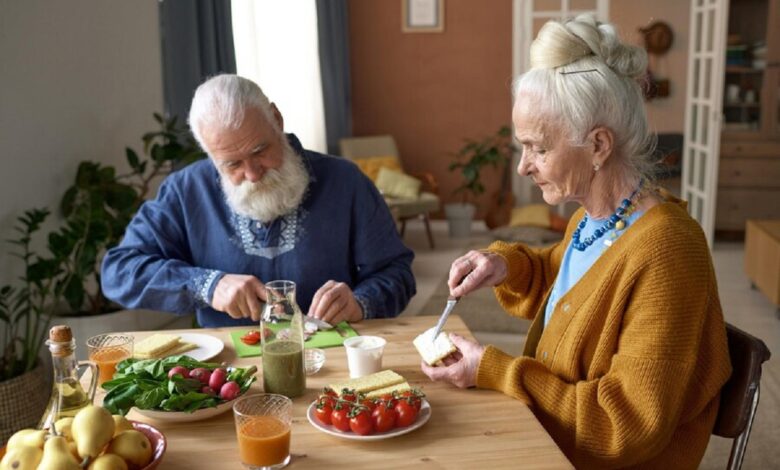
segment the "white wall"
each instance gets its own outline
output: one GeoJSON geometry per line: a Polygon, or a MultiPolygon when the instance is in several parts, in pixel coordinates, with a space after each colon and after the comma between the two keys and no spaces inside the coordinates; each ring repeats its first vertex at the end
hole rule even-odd
{"type": "MultiPolygon", "coordinates": [[[[158,0],[0,0],[0,202],[0,240],[11,236],[15,218],[28,208],[47,206],[55,212],[61,196],[73,179],[79,161],[92,160],[125,168],[124,147],[129,146],[141,151],[141,134],[156,128],[151,113],[162,111],[163,106],[158,8],[158,0]]],[[[6,255],[8,244],[0,245],[0,284],[10,280],[19,267],[18,261],[6,255]]]]}

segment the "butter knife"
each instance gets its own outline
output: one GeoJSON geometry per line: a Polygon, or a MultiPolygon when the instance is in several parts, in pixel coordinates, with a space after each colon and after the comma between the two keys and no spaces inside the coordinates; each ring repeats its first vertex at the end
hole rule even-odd
{"type": "Polygon", "coordinates": [[[442,313],[434,330],[432,341],[435,340],[441,331],[449,316],[460,299],[460,297],[449,296],[445,307],[443,313],[442,313]]]}

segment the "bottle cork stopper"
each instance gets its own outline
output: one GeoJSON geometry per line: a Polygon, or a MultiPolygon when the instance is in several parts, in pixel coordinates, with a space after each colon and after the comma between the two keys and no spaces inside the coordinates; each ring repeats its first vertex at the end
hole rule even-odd
{"type": "Polygon", "coordinates": [[[50,329],[49,336],[49,340],[56,342],[70,342],[73,337],[72,332],[69,326],[65,325],[55,325],[50,329]]]}

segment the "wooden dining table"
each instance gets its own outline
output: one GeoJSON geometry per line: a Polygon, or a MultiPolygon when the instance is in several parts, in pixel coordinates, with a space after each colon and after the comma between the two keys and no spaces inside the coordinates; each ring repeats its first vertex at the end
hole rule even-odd
{"type": "MultiPolygon", "coordinates": [[[[326,359],[323,368],[315,375],[307,376],[307,393],[294,399],[291,435],[291,460],[288,468],[298,469],[313,468],[401,468],[406,467],[490,469],[507,468],[559,469],[573,467],[526,405],[499,392],[476,389],[460,389],[449,384],[431,381],[420,369],[420,357],[411,342],[417,335],[434,325],[436,318],[427,316],[363,321],[352,325],[362,335],[378,335],[387,340],[383,358],[383,368],[393,370],[405,377],[412,387],[419,388],[424,392],[431,408],[430,421],[410,433],[383,440],[357,441],[329,435],[314,427],[307,419],[307,408],[327,384],[349,379],[344,347],[325,348],[326,359]]],[[[131,419],[148,423],[160,430],[167,437],[167,449],[158,469],[218,469],[241,468],[232,411],[201,421],[178,423],[150,419],[133,410],[127,415],[131,419]]],[[[237,356],[229,334],[234,328],[190,330],[174,330],[170,333],[199,333],[212,335],[224,342],[224,350],[210,361],[245,367],[253,365],[258,366],[258,378],[248,393],[262,392],[262,369],[260,357],[241,358],[237,356]]],[[[454,315],[447,321],[446,330],[468,337],[473,336],[460,318],[454,315]]],[[[136,341],[155,332],[132,332],[136,341]]],[[[100,391],[96,399],[103,400],[100,391]]]]}

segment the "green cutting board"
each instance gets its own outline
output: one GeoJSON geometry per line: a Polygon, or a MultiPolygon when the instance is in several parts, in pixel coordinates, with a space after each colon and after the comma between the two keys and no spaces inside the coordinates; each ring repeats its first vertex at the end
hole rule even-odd
{"type": "MultiPolygon", "coordinates": [[[[325,348],[341,346],[346,338],[359,335],[345,320],[330,330],[317,332],[305,342],[305,348],[325,348]],[[343,332],[346,336],[342,336],[339,331],[343,332]]],[[[249,331],[256,328],[247,328],[247,329],[232,331],[230,334],[236,353],[240,357],[262,356],[261,344],[259,342],[255,345],[248,345],[242,342],[240,338],[249,331]]],[[[268,327],[275,333],[289,326],[289,322],[281,322],[283,323],[269,324],[268,327]]]]}

